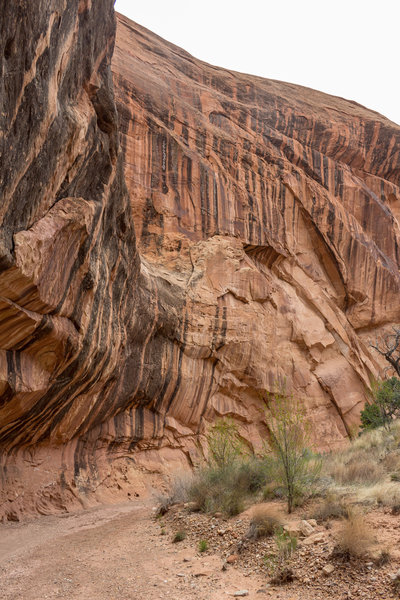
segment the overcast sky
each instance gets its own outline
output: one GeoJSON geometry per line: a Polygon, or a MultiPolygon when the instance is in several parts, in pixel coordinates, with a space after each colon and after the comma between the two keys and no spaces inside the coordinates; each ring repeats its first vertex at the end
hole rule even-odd
{"type": "Polygon", "coordinates": [[[131,0],[116,0],[115,9],[200,59],[212,64],[242,72],[299,84],[356,101],[383,114],[400,125],[400,32],[400,0],[150,0],[138,2],[131,0]]]}

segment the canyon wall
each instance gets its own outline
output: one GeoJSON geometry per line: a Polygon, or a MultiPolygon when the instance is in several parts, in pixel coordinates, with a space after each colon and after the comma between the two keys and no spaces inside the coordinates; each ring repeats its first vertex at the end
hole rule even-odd
{"type": "Polygon", "coordinates": [[[288,387],[302,398],[313,422],[316,442],[322,449],[337,446],[357,425],[371,377],[378,372],[377,357],[372,354],[368,344],[387,324],[399,322],[400,200],[400,128],[378,114],[355,103],[294,85],[236,73],[200,62],[187,53],[119,15],[113,71],[126,178],[143,268],[180,298],[180,325],[174,332],[176,349],[164,357],[171,381],[162,392],[171,430],[184,433],[212,420],[213,415],[232,415],[241,422],[243,435],[257,445],[264,436],[260,395],[286,377],[288,387]]]}
{"type": "Polygon", "coordinates": [[[1,14],[0,173],[1,196],[0,267],[0,517],[17,520],[23,512],[47,513],[105,500],[127,498],[144,489],[140,474],[196,464],[203,453],[204,433],[217,416],[234,416],[244,439],[257,451],[267,433],[262,397],[280,381],[301,398],[314,425],[315,443],[326,449],[342,444],[357,423],[371,377],[381,368],[367,343],[383,329],[399,321],[400,128],[385,118],[354,103],[297,86],[235,73],[207,65],[119,15],[114,55],[115,24],[111,0],[49,0],[30,5],[20,0],[5,7],[1,14]]]}

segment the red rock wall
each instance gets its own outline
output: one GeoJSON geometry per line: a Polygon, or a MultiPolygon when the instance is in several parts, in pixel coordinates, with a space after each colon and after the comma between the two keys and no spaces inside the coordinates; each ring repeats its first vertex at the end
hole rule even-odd
{"type": "MultiPolygon", "coordinates": [[[[400,320],[399,287],[400,127],[355,103],[297,86],[227,71],[204,63],[119,15],[113,69],[125,169],[143,270],[184,302],[178,306],[179,325],[164,360],[168,380],[157,407],[177,436],[201,430],[217,415],[232,415],[241,421],[243,435],[257,447],[265,434],[260,396],[278,380],[286,377],[288,386],[304,400],[314,424],[316,444],[324,448],[339,445],[357,423],[371,375],[377,373],[376,357],[371,354],[367,341],[386,325],[400,320]]],[[[145,421],[149,421],[154,402],[145,409],[145,421]]]]}
{"type": "Polygon", "coordinates": [[[111,0],[53,0],[31,4],[18,0],[1,11],[0,176],[2,203],[0,210],[0,517],[15,519],[23,512],[50,512],[106,499],[125,498],[139,488],[138,471],[196,463],[201,454],[202,434],[217,415],[231,415],[239,421],[242,434],[256,450],[266,435],[261,396],[280,378],[305,402],[320,448],[341,444],[357,420],[371,375],[379,369],[368,347],[368,338],[399,319],[399,287],[400,127],[358,105],[300,87],[229,72],[205,64],[120,16],[112,70],[118,113],[115,107],[110,67],[115,32],[111,0]]]}

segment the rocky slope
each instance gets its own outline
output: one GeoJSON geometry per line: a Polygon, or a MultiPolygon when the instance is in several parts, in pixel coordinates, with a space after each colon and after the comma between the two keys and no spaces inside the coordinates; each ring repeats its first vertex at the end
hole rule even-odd
{"type": "Polygon", "coordinates": [[[1,14],[0,169],[1,194],[0,355],[0,514],[12,519],[27,510],[45,512],[92,500],[129,494],[135,489],[137,464],[150,468],[196,463],[201,453],[201,434],[216,415],[231,415],[240,421],[243,436],[257,449],[266,433],[261,396],[281,378],[303,399],[315,426],[316,441],[322,448],[341,443],[357,420],[370,376],[379,368],[368,348],[367,339],[386,325],[400,320],[397,298],[399,289],[400,127],[356,104],[300,87],[234,73],[206,65],[123,17],[119,17],[113,67],[122,153],[119,149],[118,124],[110,67],[115,30],[111,0],[53,0],[29,6],[20,0],[5,7],[1,14]]]}

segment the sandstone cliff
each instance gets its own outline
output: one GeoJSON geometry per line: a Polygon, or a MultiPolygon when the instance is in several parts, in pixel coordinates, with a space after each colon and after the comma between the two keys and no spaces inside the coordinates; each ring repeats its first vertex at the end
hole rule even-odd
{"type": "Polygon", "coordinates": [[[118,112],[115,107],[110,67],[115,29],[111,0],[50,0],[33,6],[19,0],[1,10],[0,175],[1,186],[0,363],[0,514],[13,519],[23,510],[46,512],[97,499],[129,495],[137,488],[137,467],[155,468],[195,463],[201,454],[201,435],[216,415],[233,415],[240,423],[243,437],[257,449],[266,431],[260,396],[285,376],[289,387],[305,401],[320,447],[340,445],[357,421],[370,378],[379,368],[368,347],[368,339],[393,322],[399,322],[400,127],[354,103],[300,87],[226,71],[205,64],[119,15],[112,71],[118,112]]]}
{"type": "Polygon", "coordinates": [[[376,357],[372,356],[367,341],[386,324],[399,321],[400,201],[400,127],[355,103],[297,86],[236,73],[208,65],[119,15],[113,69],[126,177],[143,267],[160,286],[173,292],[180,317],[179,328],[173,330],[172,345],[163,349],[166,380],[157,391],[157,400],[144,409],[149,423],[151,411],[168,412],[166,424],[171,432],[183,435],[212,419],[213,414],[233,415],[242,421],[244,435],[257,444],[261,432],[259,394],[283,376],[305,403],[314,422],[317,442],[322,448],[340,442],[356,424],[371,374],[376,373],[376,357]]]}

